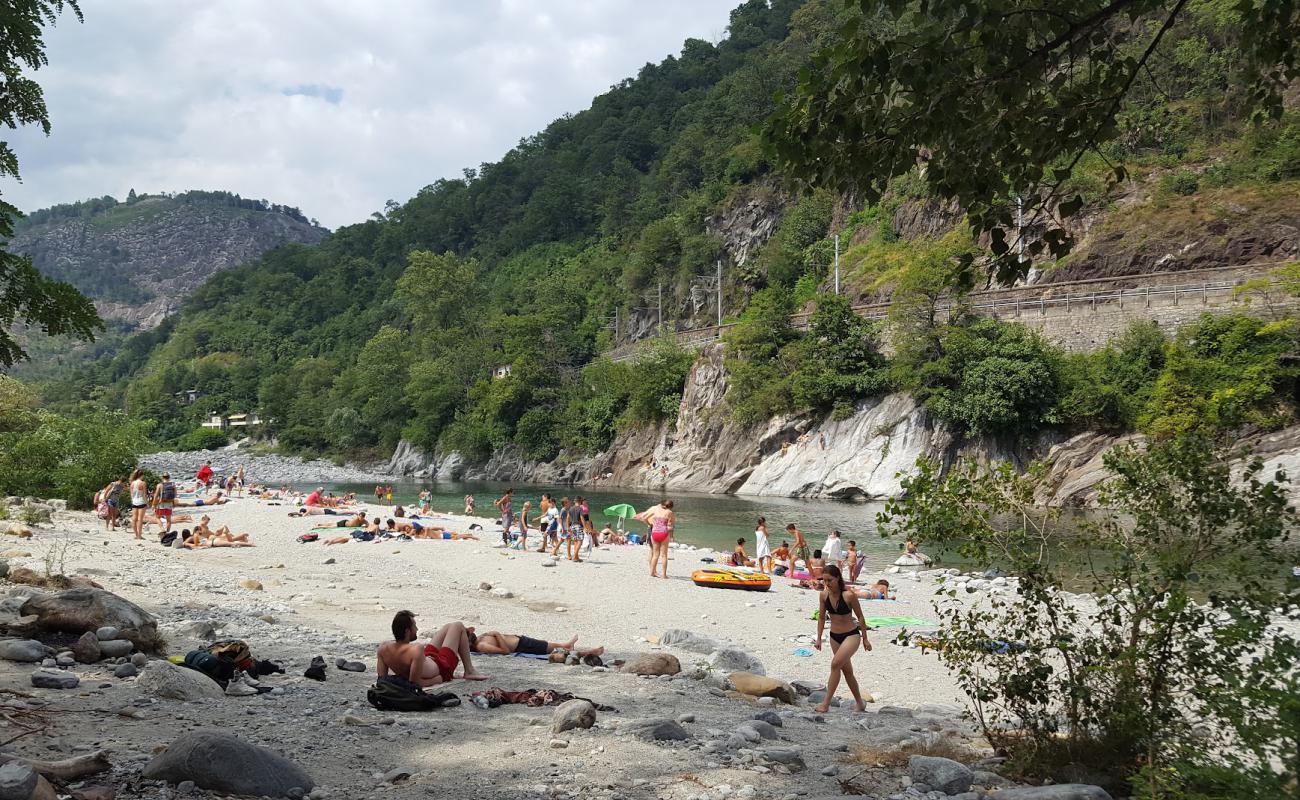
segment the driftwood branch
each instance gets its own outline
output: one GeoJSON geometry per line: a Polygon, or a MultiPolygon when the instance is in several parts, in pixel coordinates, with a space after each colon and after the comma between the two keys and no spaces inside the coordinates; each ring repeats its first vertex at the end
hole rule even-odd
{"type": "Polygon", "coordinates": [[[63,782],[70,781],[109,770],[112,766],[107,757],[107,751],[100,750],[94,753],[56,761],[45,761],[26,758],[9,753],[0,752],[0,764],[13,762],[29,766],[40,775],[63,782]]]}

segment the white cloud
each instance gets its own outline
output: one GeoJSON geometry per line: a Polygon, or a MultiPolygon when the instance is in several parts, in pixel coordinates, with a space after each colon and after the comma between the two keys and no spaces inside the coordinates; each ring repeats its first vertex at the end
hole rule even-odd
{"type": "Polygon", "coordinates": [[[390,199],[404,200],[429,183],[492,160],[560,115],[586,109],[592,98],[649,63],[679,52],[684,38],[718,39],[736,0],[597,0],[397,1],[359,4],[350,0],[224,0],[116,0],[83,3],[84,25],[66,15],[46,34],[50,65],[34,75],[44,88],[54,131],[48,138],[32,127],[11,135],[25,181],[0,186],[7,199],[25,209],[126,191],[178,191],[191,188],[222,189],[295,206],[331,227],[363,220],[390,199]]]}

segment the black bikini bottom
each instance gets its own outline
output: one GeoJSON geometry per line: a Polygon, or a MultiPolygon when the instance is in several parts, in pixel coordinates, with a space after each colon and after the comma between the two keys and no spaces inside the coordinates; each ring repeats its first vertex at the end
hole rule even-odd
{"type": "Polygon", "coordinates": [[[841,645],[848,638],[852,636],[861,636],[861,630],[856,628],[848,632],[838,633],[833,631],[829,632],[829,637],[841,645]]]}

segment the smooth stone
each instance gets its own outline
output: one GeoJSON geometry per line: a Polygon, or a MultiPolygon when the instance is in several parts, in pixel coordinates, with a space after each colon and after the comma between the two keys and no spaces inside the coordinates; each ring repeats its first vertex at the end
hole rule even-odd
{"type": "Polygon", "coordinates": [[[774,711],[768,710],[757,712],[753,715],[753,719],[763,721],[774,727],[783,727],[783,721],[780,715],[774,711]]]}
{"type": "Polygon", "coordinates": [[[103,641],[114,640],[120,638],[121,634],[117,628],[112,626],[104,626],[97,629],[94,633],[98,640],[103,641]]]}
{"type": "Polygon", "coordinates": [[[690,738],[689,733],[678,723],[674,720],[662,718],[652,718],[624,723],[620,728],[630,730],[640,738],[651,740],[664,741],[672,740],[683,741],[690,738]]]}
{"type": "Polygon", "coordinates": [[[31,663],[40,662],[54,654],[54,650],[41,642],[34,640],[11,639],[0,641],[0,658],[11,661],[31,663]]]}
{"type": "Polygon", "coordinates": [[[14,762],[9,762],[0,767],[0,800],[26,800],[35,796],[39,779],[38,775],[30,765],[14,762]]]}
{"type": "Polygon", "coordinates": [[[133,643],[129,640],[125,639],[119,639],[98,642],[102,655],[106,658],[115,658],[124,657],[130,655],[134,647],[133,643]]]}
{"type": "Polygon", "coordinates": [[[631,659],[620,668],[621,673],[655,676],[660,675],[675,675],[681,672],[680,663],[676,657],[670,654],[661,652],[653,652],[639,654],[631,659]]]}
{"type": "Polygon", "coordinates": [[[31,674],[30,679],[31,685],[37,688],[62,689],[73,689],[79,685],[79,678],[75,673],[59,670],[51,670],[47,668],[40,668],[31,674]]]}
{"type": "Polygon", "coordinates": [[[146,692],[158,697],[186,701],[205,699],[220,699],[225,696],[224,692],[216,682],[202,673],[190,669],[177,666],[167,661],[156,660],[149,663],[141,672],[137,680],[137,686],[146,692]]]}
{"type": "Polygon", "coordinates": [[[575,699],[564,702],[555,708],[552,720],[552,732],[557,734],[577,728],[588,729],[594,725],[597,719],[596,709],[591,702],[581,699],[575,699]]]}
{"type": "Polygon", "coordinates": [[[76,661],[85,664],[90,664],[98,662],[102,656],[98,638],[95,633],[87,631],[73,644],[72,651],[76,661]]]}
{"type": "Polygon", "coordinates": [[[973,772],[963,764],[946,758],[914,755],[909,758],[908,773],[914,784],[924,784],[947,795],[958,794],[969,790],[973,780],[973,772]]]}
{"type": "Polygon", "coordinates": [[[149,762],[142,772],[143,778],[174,783],[191,780],[200,788],[230,794],[275,797],[284,797],[292,787],[306,793],[315,788],[315,782],[301,767],[269,749],[247,743],[230,734],[210,731],[200,731],[183,734],[149,762]]]}
{"type": "Polygon", "coordinates": [[[117,666],[114,671],[114,676],[118,678],[126,678],[135,677],[139,674],[139,670],[131,661],[117,666]]]}

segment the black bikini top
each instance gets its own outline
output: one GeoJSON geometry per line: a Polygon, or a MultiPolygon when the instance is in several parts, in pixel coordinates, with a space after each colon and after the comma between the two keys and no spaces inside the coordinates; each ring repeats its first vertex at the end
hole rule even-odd
{"type": "Polygon", "coordinates": [[[823,599],[823,607],[827,608],[828,612],[835,615],[847,615],[852,613],[852,609],[843,598],[843,593],[838,593],[838,606],[834,607],[830,607],[829,603],[823,599]]]}

